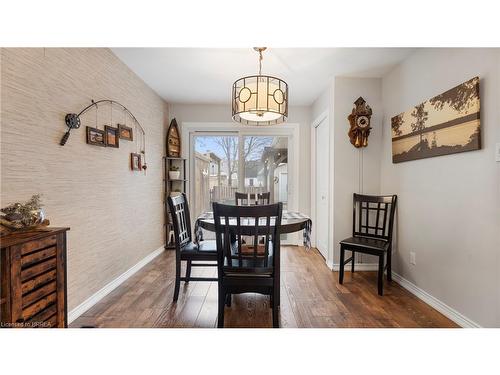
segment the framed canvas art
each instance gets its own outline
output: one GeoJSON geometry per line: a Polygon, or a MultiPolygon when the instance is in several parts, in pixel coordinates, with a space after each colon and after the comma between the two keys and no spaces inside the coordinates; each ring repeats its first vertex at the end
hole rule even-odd
{"type": "Polygon", "coordinates": [[[407,161],[480,149],[480,112],[479,77],[475,77],[400,114],[391,118],[392,136],[392,150],[393,164],[407,161]]]}

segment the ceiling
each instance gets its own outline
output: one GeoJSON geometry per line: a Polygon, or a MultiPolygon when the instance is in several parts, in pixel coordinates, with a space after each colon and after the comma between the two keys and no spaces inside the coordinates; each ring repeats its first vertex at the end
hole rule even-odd
{"type": "MultiPolygon", "coordinates": [[[[226,49],[214,48],[112,48],[114,53],[165,100],[170,103],[202,103],[211,104],[230,103],[232,85],[235,80],[245,75],[258,74],[258,53],[251,48],[226,49]]],[[[336,76],[369,77],[381,77],[414,51],[409,48],[268,48],[264,53],[262,73],[279,77],[287,82],[289,86],[290,105],[311,105],[327,86],[331,79],[336,76]]]]}

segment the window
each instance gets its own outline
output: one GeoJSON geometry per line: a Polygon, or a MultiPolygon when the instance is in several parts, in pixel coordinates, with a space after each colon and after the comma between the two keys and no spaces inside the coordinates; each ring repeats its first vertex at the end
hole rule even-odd
{"type": "MultiPolygon", "coordinates": [[[[289,160],[294,160],[293,150],[288,147],[295,144],[290,142],[295,137],[298,130],[294,125],[286,128],[277,128],[255,129],[243,126],[235,128],[233,124],[210,124],[202,125],[195,123],[186,125],[185,131],[189,138],[189,193],[191,216],[193,223],[201,213],[212,210],[212,203],[217,202],[227,204],[235,204],[235,192],[254,193],[269,192],[271,196],[271,202],[282,202],[285,210],[294,209],[299,198],[294,195],[290,195],[290,184],[297,171],[298,167],[289,168],[289,160]],[[212,131],[199,131],[200,128],[215,129],[212,131]]],[[[295,238],[288,235],[281,238],[288,243],[295,243],[295,238]]],[[[205,231],[204,238],[208,239],[212,238],[213,234],[205,231]]]]}

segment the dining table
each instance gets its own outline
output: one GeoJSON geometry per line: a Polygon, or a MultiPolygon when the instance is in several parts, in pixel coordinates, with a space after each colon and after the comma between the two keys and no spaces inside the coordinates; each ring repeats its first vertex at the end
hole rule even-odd
{"type": "MultiPolygon", "coordinates": [[[[283,210],[280,231],[281,234],[293,233],[296,232],[303,231],[303,244],[307,250],[311,248],[311,242],[312,222],[309,216],[299,212],[283,210]]],[[[194,231],[195,233],[195,241],[198,243],[203,240],[203,230],[215,232],[215,223],[212,211],[205,211],[196,218],[194,231]]],[[[249,218],[248,220],[242,220],[240,224],[255,227],[254,219],[249,218]]],[[[266,226],[266,221],[262,220],[258,224],[264,227],[266,226]]],[[[230,217],[230,220],[229,226],[236,225],[236,218],[233,224],[230,217]]],[[[271,227],[275,225],[275,221],[273,218],[270,222],[271,227]]],[[[225,225],[224,218],[221,218],[221,225],[225,225]]]]}

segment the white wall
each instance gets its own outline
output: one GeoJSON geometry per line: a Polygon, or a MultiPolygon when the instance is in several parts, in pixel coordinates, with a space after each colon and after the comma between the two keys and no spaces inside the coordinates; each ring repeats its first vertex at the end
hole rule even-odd
{"type": "Polygon", "coordinates": [[[384,127],[382,149],[381,180],[381,193],[398,193],[397,240],[395,248],[394,270],[406,279],[482,326],[500,327],[500,163],[494,161],[494,143],[500,141],[500,50],[474,49],[424,49],[418,51],[383,78],[384,127]],[[427,99],[475,76],[480,76],[482,150],[393,164],[391,157],[391,141],[390,118],[427,99]],[[409,251],[416,251],[416,266],[409,264],[409,251]]]}
{"type": "MultiPolygon", "coordinates": [[[[291,107],[289,109],[289,117],[287,122],[300,124],[300,140],[299,144],[300,150],[298,208],[300,212],[310,215],[310,137],[310,108],[301,106],[291,107]]],[[[201,104],[171,104],[169,107],[169,114],[171,118],[176,118],[177,123],[181,126],[180,130],[182,133],[182,122],[216,122],[227,123],[232,121],[231,114],[231,107],[227,105],[201,104]]]]}
{"type": "MultiPolygon", "coordinates": [[[[353,193],[362,193],[377,196],[380,192],[380,172],[382,133],[382,123],[383,113],[381,91],[381,78],[352,78],[336,77],[334,89],[334,106],[333,123],[334,135],[334,237],[333,241],[334,247],[334,265],[339,263],[339,242],[352,235],[352,205],[353,193]],[[347,117],[351,113],[354,103],[360,96],[364,98],[368,105],[372,108],[371,126],[372,128],[368,140],[368,146],[364,148],[356,148],[351,144],[347,133],[350,127],[347,117]]],[[[370,255],[358,255],[357,262],[363,262],[376,263],[370,255]]]]}
{"type": "Polygon", "coordinates": [[[333,90],[334,86],[332,81],[328,86],[315,100],[311,106],[311,121],[315,120],[326,111],[328,112],[333,111],[333,90]]]}
{"type": "MultiPolygon", "coordinates": [[[[312,121],[316,121],[326,110],[329,115],[330,137],[330,155],[325,152],[325,157],[330,157],[330,183],[332,187],[330,198],[330,236],[327,262],[330,266],[339,264],[339,242],[352,235],[352,193],[380,194],[380,151],[382,140],[382,117],[381,78],[358,78],[336,77],[331,84],[315,101],[312,105],[311,114],[312,121]],[[373,109],[371,121],[372,128],[367,148],[357,149],[350,143],[348,135],[349,125],[347,118],[353,109],[353,104],[361,95],[373,109]]],[[[356,258],[358,263],[374,263],[369,255],[360,255],[356,258]]],[[[316,182],[312,181],[313,190],[316,182]]],[[[314,199],[310,202],[314,205],[314,199]]]]}

